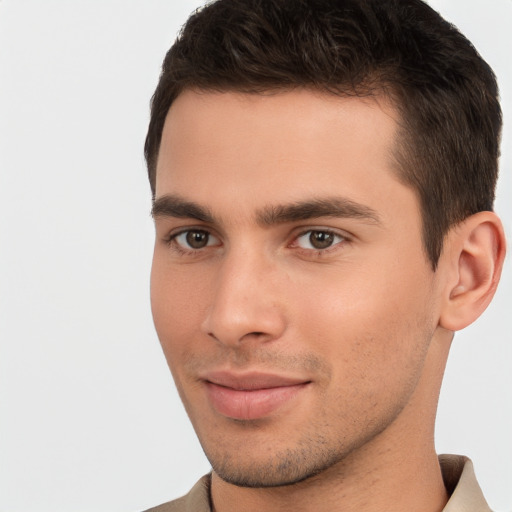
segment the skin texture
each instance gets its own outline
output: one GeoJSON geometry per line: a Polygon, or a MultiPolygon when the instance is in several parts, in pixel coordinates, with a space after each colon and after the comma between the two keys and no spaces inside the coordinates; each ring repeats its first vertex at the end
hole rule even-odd
{"type": "Polygon", "coordinates": [[[184,405],[213,468],[212,493],[215,510],[284,510],[293,503],[293,510],[441,510],[447,500],[433,445],[434,418],[439,390],[453,331],[474,318],[491,298],[496,281],[494,268],[484,273],[463,245],[471,232],[478,245],[494,245],[494,254],[503,257],[499,224],[490,213],[450,233],[436,273],[432,271],[421,241],[421,220],[416,194],[396,179],[393,155],[398,115],[384,99],[338,98],[303,90],[269,95],[184,92],[173,104],[166,120],[158,162],[155,210],[156,239],[151,284],[152,307],[156,329],[184,405]],[[263,415],[250,416],[259,409],[244,408],[247,418],[232,418],[212,402],[207,381],[214,371],[236,375],[270,374],[301,383],[293,396],[263,415]],[[484,278],[487,295],[468,313],[467,288],[476,289],[484,278]]]}

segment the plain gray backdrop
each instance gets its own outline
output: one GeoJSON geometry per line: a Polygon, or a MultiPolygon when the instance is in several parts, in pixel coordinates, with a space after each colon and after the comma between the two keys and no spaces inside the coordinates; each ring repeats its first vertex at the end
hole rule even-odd
{"type": "MultiPolygon", "coordinates": [[[[149,278],[153,231],[150,215],[150,195],[142,153],[150,100],[165,53],[197,1],[63,0],[0,0],[0,512],[138,511],[184,493],[209,468],[178,399],[155,334],[149,306],[149,278]]],[[[439,452],[463,453],[473,458],[478,476],[491,507],[499,511],[512,511],[512,337],[511,333],[512,271],[509,257],[495,302],[475,325],[456,335],[441,398],[436,441],[439,452]]],[[[471,39],[496,72],[501,86],[505,126],[497,211],[503,218],[509,240],[512,227],[512,145],[510,140],[512,127],[512,0],[431,0],[431,4],[471,39]]]]}

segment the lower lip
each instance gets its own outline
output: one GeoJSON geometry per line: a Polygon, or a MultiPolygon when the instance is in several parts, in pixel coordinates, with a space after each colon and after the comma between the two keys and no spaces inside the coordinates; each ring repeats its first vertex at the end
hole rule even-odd
{"type": "Polygon", "coordinates": [[[206,387],[208,398],[213,406],[220,414],[233,419],[242,420],[253,420],[265,417],[269,415],[296,397],[299,393],[305,389],[308,383],[303,383],[295,385],[252,390],[238,390],[231,388],[221,386],[210,382],[206,382],[206,387]]]}

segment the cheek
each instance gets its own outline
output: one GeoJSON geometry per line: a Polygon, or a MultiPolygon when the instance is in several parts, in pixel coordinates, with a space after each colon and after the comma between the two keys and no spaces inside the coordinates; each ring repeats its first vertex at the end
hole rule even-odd
{"type": "Polygon", "coordinates": [[[382,380],[390,384],[395,380],[400,380],[418,369],[425,354],[433,328],[428,276],[424,269],[404,269],[392,264],[374,266],[375,271],[353,268],[351,273],[338,272],[303,285],[303,289],[314,290],[309,294],[295,294],[301,301],[301,313],[294,315],[301,320],[296,329],[308,347],[332,363],[334,368],[340,368],[340,378],[347,381],[365,379],[368,386],[372,380],[377,388],[382,386],[382,380]]]}
{"type": "Polygon", "coordinates": [[[155,327],[165,354],[170,366],[173,360],[180,359],[193,344],[193,334],[198,330],[207,306],[207,301],[209,285],[207,279],[188,268],[181,268],[169,265],[164,257],[155,250],[151,274],[151,306],[155,327]]]}
{"type": "Polygon", "coordinates": [[[408,290],[395,290],[395,294],[382,292],[380,286],[366,287],[353,285],[348,280],[330,293],[324,292],[322,302],[317,298],[309,303],[305,309],[308,313],[297,328],[303,342],[308,344],[308,349],[330,364],[332,371],[330,379],[323,389],[323,398],[319,406],[318,417],[324,418],[326,424],[344,426],[348,436],[350,428],[360,429],[379,428],[395,417],[410,399],[421,377],[432,332],[429,320],[418,302],[414,305],[402,299],[408,290]]]}

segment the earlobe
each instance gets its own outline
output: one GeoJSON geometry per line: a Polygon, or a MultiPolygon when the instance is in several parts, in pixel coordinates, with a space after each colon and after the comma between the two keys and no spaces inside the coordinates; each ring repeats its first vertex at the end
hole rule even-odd
{"type": "Polygon", "coordinates": [[[505,237],[500,219],[492,212],[485,211],[473,215],[460,224],[453,228],[447,236],[445,242],[447,246],[442,257],[447,259],[449,277],[445,291],[443,306],[440,319],[440,326],[453,331],[459,330],[469,325],[479,317],[486,308],[494,296],[501,274],[505,253],[505,237]]]}

